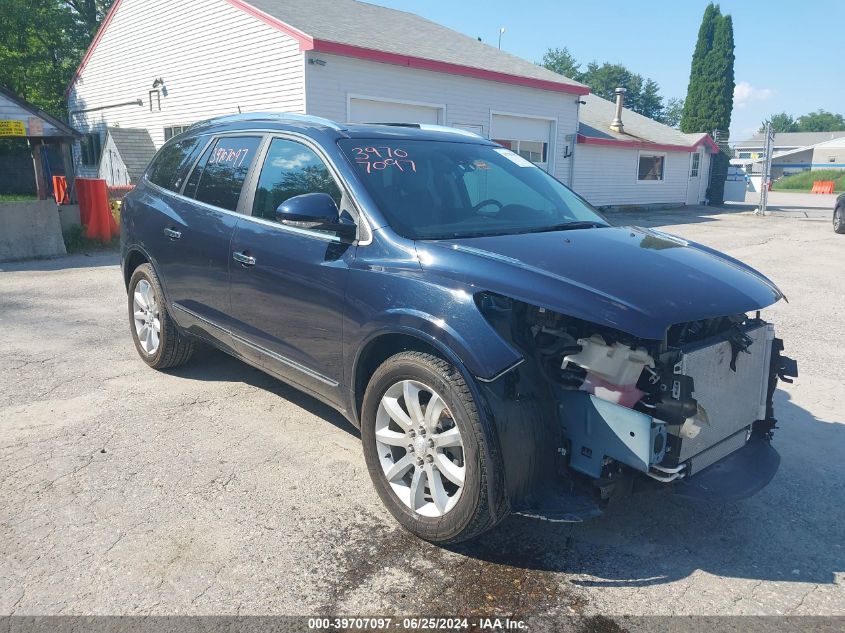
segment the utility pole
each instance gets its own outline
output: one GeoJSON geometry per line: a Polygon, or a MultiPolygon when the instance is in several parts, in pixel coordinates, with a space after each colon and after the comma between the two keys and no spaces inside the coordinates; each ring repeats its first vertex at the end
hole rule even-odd
{"type": "Polygon", "coordinates": [[[764,153],[762,163],[762,174],[761,181],[760,202],[759,207],[754,213],[762,216],[766,216],[769,183],[770,181],[773,147],[774,139],[774,132],[770,124],[767,121],[764,132],[764,153]]]}
{"type": "Polygon", "coordinates": [[[505,32],[506,31],[505,27],[501,27],[499,31],[498,42],[498,48],[501,49],[501,44],[502,36],[505,32]]]}

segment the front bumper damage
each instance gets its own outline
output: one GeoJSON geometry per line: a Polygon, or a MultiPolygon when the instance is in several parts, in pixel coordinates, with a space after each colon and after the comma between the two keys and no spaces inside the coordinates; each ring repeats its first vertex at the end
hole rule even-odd
{"type": "MultiPolygon", "coordinates": [[[[487,389],[490,408],[495,414],[513,511],[555,521],[583,521],[601,514],[608,504],[635,491],[658,488],[686,498],[710,501],[732,501],[753,495],[772,481],[781,460],[771,441],[776,424],[772,403],[779,378],[788,382],[797,374],[796,362],[782,355],[783,343],[774,336],[774,327],[756,316],[714,334],[677,347],[653,366],[673,377],[658,384],[666,394],[662,400],[644,398],[635,406],[626,406],[560,380],[551,380],[540,362],[527,362],[487,389]]],[[[657,373],[644,370],[643,378],[657,373]]]]}

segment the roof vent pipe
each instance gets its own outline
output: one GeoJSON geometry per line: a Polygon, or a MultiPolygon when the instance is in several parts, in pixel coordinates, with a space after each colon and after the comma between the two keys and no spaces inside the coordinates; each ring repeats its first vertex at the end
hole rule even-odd
{"type": "Polygon", "coordinates": [[[624,98],[627,91],[622,87],[617,87],[614,92],[616,99],[616,109],[614,118],[610,124],[610,129],[618,133],[624,133],[624,126],[622,120],[622,111],[624,102],[624,98]]]}

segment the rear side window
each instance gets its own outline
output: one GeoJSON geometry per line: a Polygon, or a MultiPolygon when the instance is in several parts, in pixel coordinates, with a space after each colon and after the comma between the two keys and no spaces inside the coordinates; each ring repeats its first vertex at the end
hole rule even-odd
{"type": "Polygon", "coordinates": [[[165,146],[154,158],[148,174],[148,180],[159,186],[172,191],[179,191],[186,175],[205,141],[203,138],[201,143],[199,137],[192,137],[165,146]]]}
{"type": "Polygon", "coordinates": [[[221,137],[206,150],[186,185],[185,194],[205,203],[231,211],[236,211],[241,190],[250,167],[254,159],[261,141],[261,137],[221,137]]]}

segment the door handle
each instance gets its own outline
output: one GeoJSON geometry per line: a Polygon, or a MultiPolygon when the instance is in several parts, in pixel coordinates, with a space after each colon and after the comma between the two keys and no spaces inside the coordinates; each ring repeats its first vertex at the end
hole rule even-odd
{"type": "Polygon", "coordinates": [[[233,252],[232,255],[234,260],[240,263],[245,266],[254,266],[256,263],[256,259],[253,257],[243,252],[233,252]]]}
{"type": "Polygon", "coordinates": [[[170,228],[165,228],[163,231],[164,235],[168,237],[172,240],[176,240],[181,238],[181,232],[177,230],[170,228]]]}

